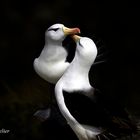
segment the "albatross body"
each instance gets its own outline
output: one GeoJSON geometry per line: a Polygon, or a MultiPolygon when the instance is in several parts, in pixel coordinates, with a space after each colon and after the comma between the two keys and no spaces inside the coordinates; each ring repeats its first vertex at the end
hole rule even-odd
{"type": "MultiPolygon", "coordinates": [[[[50,27],[49,27],[45,33],[45,45],[39,57],[35,59],[33,65],[36,72],[40,77],[50,83],[50,90],[53,90],[54,92],[54,85],[51,84],[55,84],[63,74],[68,67],[69,66],[69,62],[66,61],[67,55],[68,55],[67,51],[62,45],[63,40],[69,35],[80,33],[80,29],[78,28],[68,28],[66,27],[62,24],[55,24],[50,27]]],[[[46,109],[37,110],[34,115],[36,117],[43,121],[48,119],[50,116],[51,112],[51,108],[50,107],[46,109]]],[[[53,96],[52,93],[51,96],[53,96]]]]}
{"type": "Polygon", "coordinates": [[[97,50],[96,46],[92,40],[88,38],[84,37],[80,37],[75,35],[73,37],[76,41],[77,46],[75,56],[69,67],[57,83],[55,87],[55,94],[56,98],[60,111],[78,138],[80,140],[102,140],[100,139],[108,140],[112,140],[117,138],[123,136],[131,135],[136,129],[135,125],[133,125],[128,117],[126,112],[121,108],[112,110],[113,106],[105,96],[104,97],[95,89],[90,85],[88,74],[91,67],[97,55],[97,50]]]}
{"type": "Polygon", "coordinates": [[[34,68],[37,74],[42,78],[50,83],[51,83],[55,84],[63,74],[67,68],[68,68],[69,64],[66,60],[67,54],[68,56],[66,49],[62,46],[62,42],[65,38],[66,36],[74,34],[80,33],[80,32],[79,28],[68,28],[66,27],[62,24],[55,24],[48,28],[48,29],[45,34],[45,45],[39,57],[34,60],[34,68]]]}

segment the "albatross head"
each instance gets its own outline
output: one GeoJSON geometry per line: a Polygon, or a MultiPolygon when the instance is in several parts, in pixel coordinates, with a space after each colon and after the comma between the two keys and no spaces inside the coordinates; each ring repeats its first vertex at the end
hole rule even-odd
{"type": "Polygon", "coordinates": [[[62,24],[55,24],[50,27],[48,29],[45,34],[45,37],[47,41],[50,40],[54,42],[62,42],[65,38],[67,35],[72,35],[80,33],[80,29],[78,28],[68,28],[66,27],[62,24]]]}
{"type": "Polygon", "coordinates": [[[95,44],[92,39],[91,39],[87,37],[81,37],[77,35],[73,35],[72,37],[75,41],[77,45],[75,46],[77,46],[76,51],[76,55],[77,55],[79,59],[88,64],[90,64],[91,64],[91,66],[94,61],[97,55],[97,49],[95,44]]]}

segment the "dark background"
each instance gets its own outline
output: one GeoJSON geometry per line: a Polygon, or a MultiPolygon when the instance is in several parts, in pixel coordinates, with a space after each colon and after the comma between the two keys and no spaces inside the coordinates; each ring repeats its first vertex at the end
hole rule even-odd
{"type": "Polygon", "coordinates": [[[46,131],[42,128],[42,123],[34,118],[33,117],[34,112],[42,106],[50,102],[50,92],[49,84],[40,78],[33,70],[33,61],[40,53],[44,45],[44,34],[46,29],[53,24],[57,23],[61,23],[68,27],[78,27],[81,29],[82,35],[92,38],[97,43],[97,47],[104,46],[105,51],[109,52],[106,63],[93,67],[93,71],[91,80],[93,81],[95,85],[106,93],[116,98],[121,104],[125,105],[130,113],[138,117],[140,114],[140,94],[139,96],[140,89],[139,80],[140,76],[139,57],[139,30],[138,32],[139,24],[139,8],[138,3],[125,1],[121,1],[114,2],[92,0],[94,1],[78,1],[70,0],[72,1],[58,0],[60,1],[52,0],[45,1],[19,0],[6,0],[0,3],[0,10],[1,8],[0,17],[0,129],[4,128],[10,130],[10,133],[6,134],[0,134],[0,136],[5,136],[13,140],[17,139],[24,140],[30,138],[40,140],[46,139],[48,135],[46,131]]]}

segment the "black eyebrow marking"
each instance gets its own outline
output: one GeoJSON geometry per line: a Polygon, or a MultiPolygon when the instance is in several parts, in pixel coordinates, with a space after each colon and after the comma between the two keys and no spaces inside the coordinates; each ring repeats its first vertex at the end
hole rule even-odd
{"type": "Polygon", "coordinates": [[[54,30],[52,31],[56,31],[60,28],[51,28],[47,30],[49,31],[54,30]]]}

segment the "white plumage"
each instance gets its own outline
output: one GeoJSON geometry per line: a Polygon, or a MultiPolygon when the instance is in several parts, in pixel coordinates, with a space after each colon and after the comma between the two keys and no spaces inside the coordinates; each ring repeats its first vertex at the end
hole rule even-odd
{"type": "Polygon", "coordinates": [[[80,33],[80,30],[77,28],[68,28],[66,27],[62,24],[55,24],[48,28],[48,29],[45,34],[45,45],[39,57],[34,60],[34,68],[37,74],[44,79],[49,82],[55,84],[63,74],[66,69],[68,68],[69,64],[70,63],[66,62],[67,52],[63,46],[62,47],[62,42],[65,38],[68,35],[77,34],[75,33],[80,33]]]}

